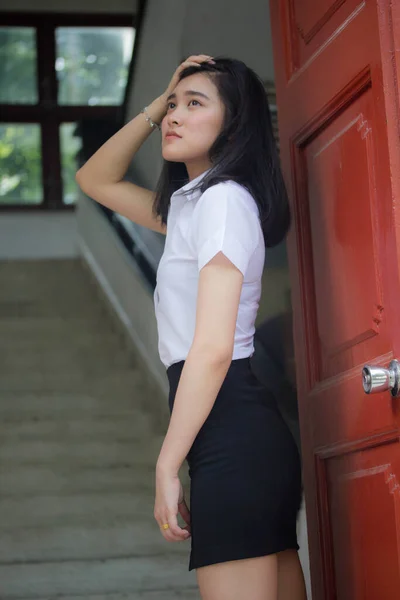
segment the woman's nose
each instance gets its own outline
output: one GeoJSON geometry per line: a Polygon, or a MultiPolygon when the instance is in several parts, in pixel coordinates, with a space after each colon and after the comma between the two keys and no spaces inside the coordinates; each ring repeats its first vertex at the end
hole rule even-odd
{"type": "Polygon", "coordinates": [[[179,112],[178,113],[178,109],[175,109],[175,111],[169,115],[169,124],[171,124],[180,125],[182,121],[182,118],[179,112]]]}

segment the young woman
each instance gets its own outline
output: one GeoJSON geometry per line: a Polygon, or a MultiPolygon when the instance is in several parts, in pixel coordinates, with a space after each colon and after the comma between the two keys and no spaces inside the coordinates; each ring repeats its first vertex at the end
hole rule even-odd
{"type": "Polygon", "coordinates": [[[286,235],[290,222],[287,198],[273,137],[266,93],[257,75],[241,61],[196,54],[182,63],[174,74],[167,90],[104,144],[77,173],[77,181],[86,194],[142,226],[166,234],[165,248],[158,269],[154,298],[159,338],[159,352],[170,383],[169,404],[172,418],[156,465],[156,492],[154,516],[166,541],[175,542],[191,539],[189,571],[194,568],[203,600],[305,600],[304,578],[297,553],[296,520],[301,500],[301,467],[298,449],[270,394],[253,375],[250,363],[266,248],[278,244],[286,235]],[[131,159],[160,122],[164,165],[156,193],[123,180],[131,159]],[[189,511],[177,473],[186,458],[191,478],[189,511]],[[187,525],[182,528],[178,525],[178,512],[187,525]]]}

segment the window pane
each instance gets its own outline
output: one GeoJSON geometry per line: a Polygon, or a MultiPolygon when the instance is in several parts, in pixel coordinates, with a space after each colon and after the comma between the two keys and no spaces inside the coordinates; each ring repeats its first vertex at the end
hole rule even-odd
{"type": "Polygon", "coordinates": [[[35,29],[26,27],[0,27],[0,104],[34,104],[38,103],[37,82],[36,57],[36,33],[35,29]]]}
{"type": "Polygon", "coordinates": [[[28,124],[2,123],[0,127],[0,204],[40,204],[43,197],[41,163],[41,135],[40,126],[36,124],[28,124]]]}
{"type": "Polygon", "coordinates": [[[78,168],[78,162],[76,157],[82,146],[82,142],[80,137],[75,137],[75,134],[77,123],[63,123],[60,127],[61,160],[63,188],[63,200],[64,204],[75,204],[77,199],[78,187],[75,179],[75,175],[78,168]]]}
{"type": "Polygon", "coordinates": [[[135,32],[133,28],[105,27],[64,27],[56,29],[56,46],[57,50],[56,69],[59,84],[58,101],[59,105],[118,105],[122,103],[124,95],[132,52],[135,32]]]}

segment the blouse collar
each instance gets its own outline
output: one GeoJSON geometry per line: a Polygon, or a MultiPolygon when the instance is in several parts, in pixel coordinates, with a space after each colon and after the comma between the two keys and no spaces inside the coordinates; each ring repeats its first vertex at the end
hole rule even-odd
{"type": "Polygon", "coordinates": [[[194,196],[200,193],[200,189],[196,190],[192,193],[187,193],[195,187],[211,170],[211,167],[192,180],[187,183],[172,194],[171,198],[174,198],[176,196],[185,196],[187,200],[192,200],[194,196]]]}

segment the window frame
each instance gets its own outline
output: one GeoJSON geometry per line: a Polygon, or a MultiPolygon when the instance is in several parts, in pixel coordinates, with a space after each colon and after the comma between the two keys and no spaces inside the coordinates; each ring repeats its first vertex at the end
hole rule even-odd
{"type": "Polygon", "coordinates": [[[132,27],[137,30],[135,14],[52,13],[48,12],[26,13],[0,12],[0,27],[31,27],[36,29],[37,58],[36,79],[38,94],[38,104],[27,105],[0,104],[1,123],[11,123],[20,124],[27,123],[38,124],[41,128],[42,175],[43,187],[43,202],[38,205],[10,204],[0,204],[0,212],[17,211],[27,212],[45,210],[70,211],[75,209],[75,204],[63,204],[60,137],[60,125],[65,122],[74,122],[84,118],[115,118],[116,122],[120,120],[124,111],[131,78],[131,67],[128,75],[125,99],[120,106],[89,106],[85,105],[61,106],[57,104],[58,86],[55,66],[56,58],[56,45],[55,30],[59,27],[132,27]]]}

